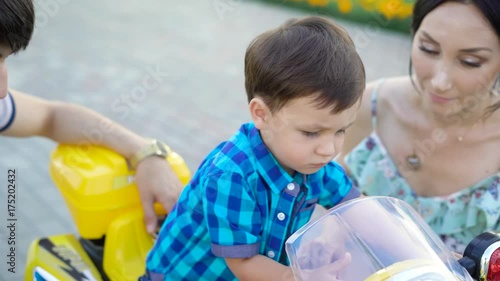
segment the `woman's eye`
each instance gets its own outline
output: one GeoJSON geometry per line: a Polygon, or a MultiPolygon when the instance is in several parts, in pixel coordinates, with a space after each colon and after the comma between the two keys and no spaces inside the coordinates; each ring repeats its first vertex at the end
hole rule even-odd
{"type": "Polygon", "coordinates": [[[302,131],[303,134],[307,137],[308,137],[312,138],[317,136],[320,134],[317,132],[312,132],[306,131],[302,131]]]}
{"type": "Polygon", "coordinates": [[[481,67],[481,64],[478,62],[469,61],[465,60],[462,60],[461,63],[466,66],[469,67],[477,68],[481,67]]]}
{"type": "Polygon", "coordinates": [[[422,51],[428,54],[435,55],[437,55],[439,52],[429,48],[427,48],[422,45],[421,46],[420,44],[419,49],[422,51]]]}
{"type": "Polygon", "coordinates": [[[341,130],[340,130],[336,132],[336,135],[344,135],[346,131],[345,129],[341,130]]]}

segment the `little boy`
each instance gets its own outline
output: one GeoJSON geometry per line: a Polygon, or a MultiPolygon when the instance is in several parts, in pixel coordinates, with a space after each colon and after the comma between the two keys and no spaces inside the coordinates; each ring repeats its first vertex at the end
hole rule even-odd
{"type": "Polygon", "coordinates": [[[139,279],[144,281],[175,280],[283,280],[291,277],[284,245],[287,238],[309,220],[316,204],[329,208],[345,200],[360,196],[338,164],[332,161],[342,147],[345,130],[354,122],[365,83],[364,67],[348,34],[334,22],[319,16],[288,20],[280,27],[259,35],[248,47],[245,58],[245,83],[252,123],[244,124],[235,135],[215,148],[204,160],[162,227],[157,240],[147,259],[147,274],[139,279]]]}

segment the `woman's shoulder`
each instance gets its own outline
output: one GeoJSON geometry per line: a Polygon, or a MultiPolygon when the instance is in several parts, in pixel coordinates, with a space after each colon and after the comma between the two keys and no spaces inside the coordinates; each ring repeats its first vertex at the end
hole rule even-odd
{"type": "Polygon", "coordinates": [[[411,98],[406,92],[410,91],[411,81],[408,77],[401,77],[381,78],[367,83],[358,113],[357,118],[350,135],[355,141],[357,143],[375,129],[373,125],[375,118],[377,119],[376,123],[378,124],[380,118],[385,118],[394,114],[394,109],[397,109],[403,103],[408,103],[411,98]]]}
{"type": "Polygon", "coordinates": [[[395,99],[400,99],[401,92],[409,91],[406,89],[408,88],[407,84],[411,84],[411,80],[404,76],[399,77],[381,78],[367,83],[363,95],[363,99],[361,103],[361,112],[360,112],[367,121],[370,119],[372,113],[374,113],[372,108],[374,99],[375,97],[375,105],[379,108],[380,106],[389,105],[387,103],[395,99]]]}
{"type": "Polygon", "coordinates": [[[403,102],[411,102],[411,94],[415,92],[412,82],[409,76],[399,76],[397,77],[392,77],[378,80],[370,83],[370,87],[372,91],[377,91],[377,102],[381,105],[391,106],[396,103],[399,104],[403,102]]]}
{"type": "Polygon", "coordinates": [[[416,101],[418,97],[418,94],[410,77],[408,76],[401,76],[397,77],[393,77],[385,79],[379,82],[375,82],[374,85],[369,85],[372,87],[372,91],[377,90],[377,113],[378,119],[385,118],[396,118],[404,123],[410,117],[409,121],[412,122],[411,120],[419,114],[419,110],[416,101]]]}

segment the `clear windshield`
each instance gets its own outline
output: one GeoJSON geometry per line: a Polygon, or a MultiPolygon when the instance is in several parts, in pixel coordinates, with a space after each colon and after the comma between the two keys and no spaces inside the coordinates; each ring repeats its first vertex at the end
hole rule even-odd
{"type": "Polygon", "coordinates": [[[467,272],[460,266],[455,255],[448,250],[439,238],[411,207],[406,203],[398,199],[387,197],[366,197],[349,201],[329,210],[326,214],[307,224],[289,238],[286,243],[286,249],[296,280],[308,281],[335,280],[393,281],[462,280],[473,280],[467,272]]]}

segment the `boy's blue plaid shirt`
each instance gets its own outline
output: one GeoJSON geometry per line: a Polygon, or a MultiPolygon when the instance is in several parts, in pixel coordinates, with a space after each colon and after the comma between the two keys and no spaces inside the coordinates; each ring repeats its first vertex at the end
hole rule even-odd
{"type": "Polygon", "coordinates": [[[297,173],[293,178],[281,168],[263,142],[258,131],[251,122],[243,125],[237,133],[228,141],[221,144],[206,157],[191,181],[186,187],[176,205],[162,227],[157,240],[147,259],[147,268],[150,272],[163,273],[166,280],[237,280],[228,268],[224,258],[247,258],[258,254],[265,255],[284,264],[288,264],[284,247],[285,240],[309,220],[316,202],[328,208],[340,202],[350,191],[352,184],[340,166],[333,161],[316,173],[306,176],[297,173]]]}

